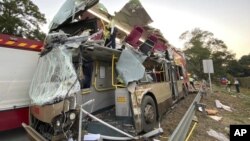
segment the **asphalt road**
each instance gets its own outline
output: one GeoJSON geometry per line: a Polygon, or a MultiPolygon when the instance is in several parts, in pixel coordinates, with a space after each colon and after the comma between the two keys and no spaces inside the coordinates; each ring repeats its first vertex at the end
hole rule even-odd
{"type": "Polygon", "coordinates": [[[26,133],[24,129],[23,128],[19,128],[17,129],[12,130],[1,132],[0,133],[0,141],[29,141],[28,136],[27,138],[26,133]]]}

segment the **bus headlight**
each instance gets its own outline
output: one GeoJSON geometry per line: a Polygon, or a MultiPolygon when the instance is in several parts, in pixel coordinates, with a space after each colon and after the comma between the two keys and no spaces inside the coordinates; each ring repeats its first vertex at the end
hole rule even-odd
{"type": "Polygon", "coordinates": [[[59,120],[56,121],[56,126],[58,126],[58,128],[61,124],[59,120]]]}
{"type": "Polygon", "coordinates": [[[74,120],[76,117],[76,115],[73,111],[72,114],[71,112],[69,116],[70,120],[74,120]]]}

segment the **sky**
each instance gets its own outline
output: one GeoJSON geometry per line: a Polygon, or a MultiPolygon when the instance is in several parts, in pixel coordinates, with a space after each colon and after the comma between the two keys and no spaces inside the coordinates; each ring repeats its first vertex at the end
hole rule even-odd
{"type": "MultiPolygon", "coordinates": [[[[174,46],[178,48],[184,48],[183,42],[179,38],[180,35],[187,30],[191,30],[197,27],[203,30],[209,31],[213,33],[216,38],[223,40],[228,47],[229,50],[236,54],[236,58],[239,59],[242,55],[246,55],[250,54],[250,0],[140,0],[140,1],[153,20],[154,21],[151,25],[161,30],[167,40],[174,46]]],[[[32,0],[39,8],[42,13],[44,13],[48,23],[49,23],[50,23],[56,13],[62,4],[66,0],[32,0]]],[[[109,13],[114,14],[114,11],[119,11],[128,0],[100,0],[108,9],[109,13]]],[[[42,28],[46,33],[48,30],[48,24],[45,24],[42,28]]]]}

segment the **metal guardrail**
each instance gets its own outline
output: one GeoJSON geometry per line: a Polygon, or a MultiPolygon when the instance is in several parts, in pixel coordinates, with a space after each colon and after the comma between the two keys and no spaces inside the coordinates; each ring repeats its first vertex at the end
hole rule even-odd
{"type": "Polygon", "coordinates": [[[202,84],[197,95],[187,111],[181,120],[177,127],[172,134],[169,139],[169,141],[184,141],[186,137],[189,130],[190,126],[192,122],[196,107],[196,104],[200,102],[201,96],[205,91],[203,87],[205,85],[203,82],[202,84]]]}

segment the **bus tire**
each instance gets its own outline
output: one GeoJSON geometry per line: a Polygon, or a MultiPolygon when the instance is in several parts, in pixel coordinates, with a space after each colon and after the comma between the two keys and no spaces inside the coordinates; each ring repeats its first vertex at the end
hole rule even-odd
{"type": "Polygon", "coordinates": [[[152,130],[153,130],[154,126],[155,126],[157,117],[156,108],[155,102],[151,96],[145,96],[142,101],[141,108],[142,117],[141,115],[142,123],[142,131],[144,132],[148,132],[152,130]]]}

